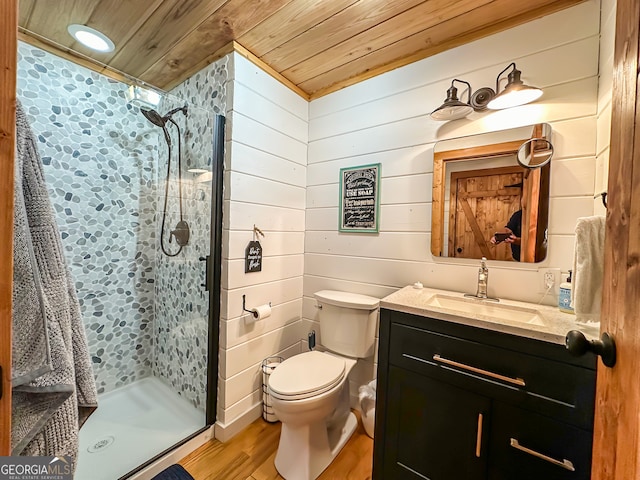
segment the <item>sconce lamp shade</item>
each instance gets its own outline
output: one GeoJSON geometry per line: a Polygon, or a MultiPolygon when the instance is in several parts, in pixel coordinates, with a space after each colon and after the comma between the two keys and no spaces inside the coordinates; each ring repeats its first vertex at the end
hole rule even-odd
{"type": "Polygon", "coordinates": [[[446,121],[453,120],[465,117],[475,110],[470,106],[469,101],[465,103],[459,100],[457,96],[457,89],[454,85],[454,82],[458,82],[466,84],[468,87],[468,95],[471,96],[471,87],[468,82],[455,79],[452,82],[450,87],[447,91],[447,96],[443,104],[432,112],[430,116],[433,120],[440,121],[446,121]]]}
{"type": "Polygon", "coordinates": [[[507,70],[513,66],[513,70],[508,74],[507,80],[507,84],[504,90],[497,95],[488,103],[487,108],[494,110],[503,109],[526,104],[536,100],[543,94],[542,90],[536,87],[525,85],[521,79],[521,71],[517,69],[515,63],[510,63],[498,76],[496,80],[496,92],[499,92],[499,86],[500,76],[507,70]]]}

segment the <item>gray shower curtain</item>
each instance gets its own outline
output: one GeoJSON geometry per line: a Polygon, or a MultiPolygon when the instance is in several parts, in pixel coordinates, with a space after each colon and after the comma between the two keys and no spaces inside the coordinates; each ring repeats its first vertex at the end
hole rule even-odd
{"type": "Polygon", "coordinates": [[[71,456],[77,460],[78,429],[97,406],[97,393],[76,291],[65,261],[60,237],[44,180],[43,170],[34,135],[27,121],[26,115],[18,103],[16,115],[17,146],[14,202],[14,262],[12,364],[12,455],[71,456]]]}

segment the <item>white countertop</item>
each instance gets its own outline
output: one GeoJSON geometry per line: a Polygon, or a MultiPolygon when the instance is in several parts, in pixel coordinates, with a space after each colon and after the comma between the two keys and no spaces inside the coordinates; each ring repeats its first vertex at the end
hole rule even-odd
{"type": "Polygon", "coordinates": [[[407,286],[380,300],[380,307],[396,311],[492,330],[564,345],[566,334],[571,330],[580,330],[590,340],[599,338],[599,324],[589,324],[577,323],[574,315],[562,312],[555,307],[501,299],[498,303],[472,298],[466,299],[462,293],[428,288],[417,289],[412,286],[407,286]],[[473,312],[473,306],[472,302],[478,302],[478,311],[484,306],[502,305],[516,309],[529,312],[535,310],[540,318],[540,324],[530,324],[503,318],[499,319],[480,313],[473,312]],[[462,312],[458,310],[428,304],[430,299],[438,294],[465,301],[471,312],[462,312]]]}

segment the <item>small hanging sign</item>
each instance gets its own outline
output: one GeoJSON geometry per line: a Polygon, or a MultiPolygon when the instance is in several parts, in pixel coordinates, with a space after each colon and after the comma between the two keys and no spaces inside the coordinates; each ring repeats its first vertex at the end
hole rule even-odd
{"type": "Polygon", "coordinates": [[[245,273],[256,272],[260,272],[262,268],[262,249],[261,245],[259,241],[253,240],[255,241],[250,241],[248,245],[245,250],[245,273]]]}

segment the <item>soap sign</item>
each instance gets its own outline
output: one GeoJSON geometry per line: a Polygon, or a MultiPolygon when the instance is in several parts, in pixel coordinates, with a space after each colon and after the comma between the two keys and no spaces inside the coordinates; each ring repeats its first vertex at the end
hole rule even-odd
{"type": "Polygon", "coordinates": [[[340,188],[339,231],[346,232],[378,233],[379,213],[380,163],[355,167],[340,169],[340,188]]]}
{"type": "Polygon", "coordinates": [[[262,247],[258,241],[251,241],[248,245],[245,250],[245,273],[256,272],[261,271],[262,267],[262,247]]]}

